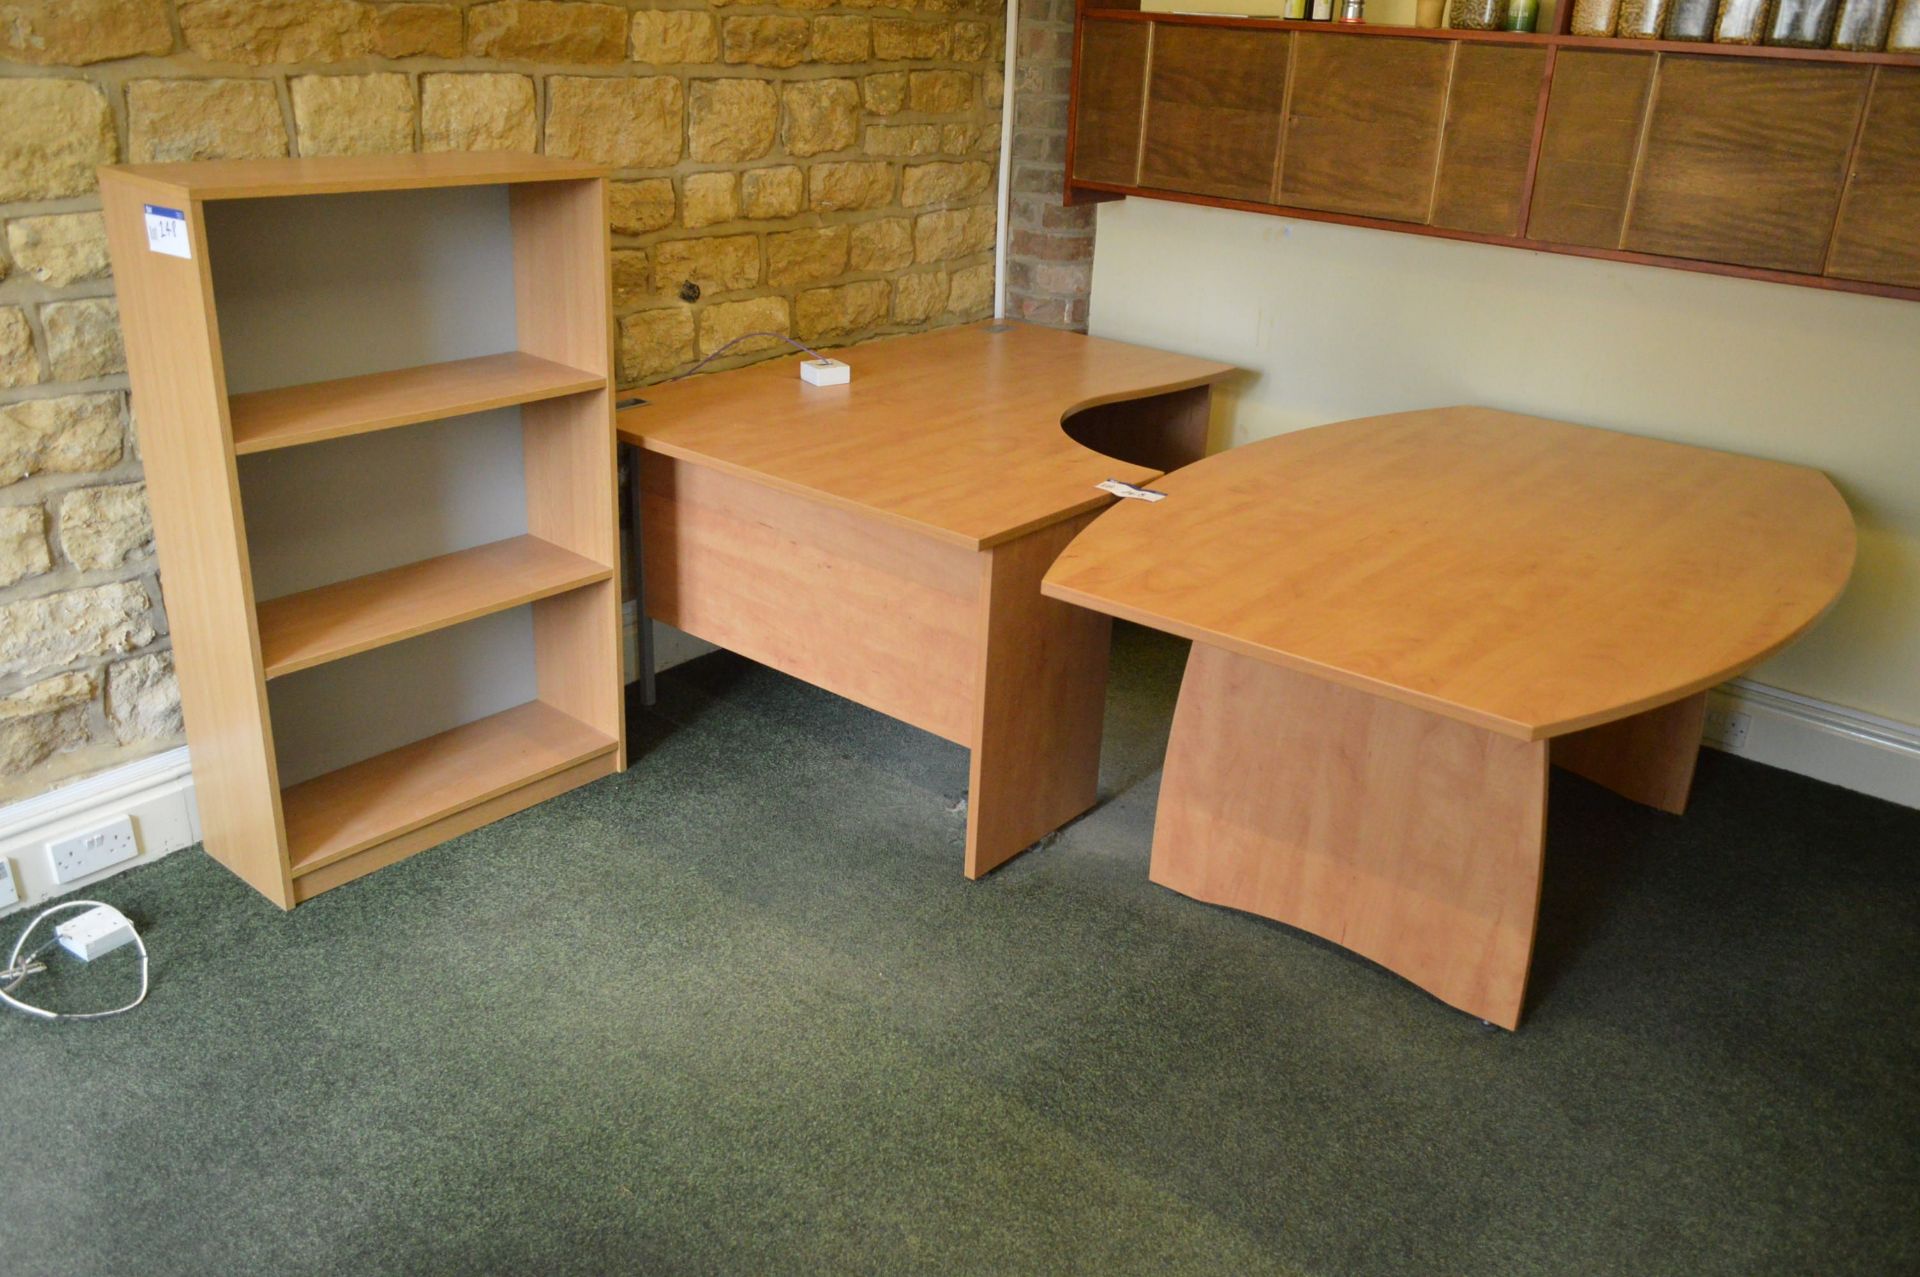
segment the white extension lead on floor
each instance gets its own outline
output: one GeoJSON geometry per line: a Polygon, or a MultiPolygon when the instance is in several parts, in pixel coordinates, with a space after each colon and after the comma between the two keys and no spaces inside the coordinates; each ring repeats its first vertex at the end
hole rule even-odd
{"type": "Polygon", "coordinates": [[[5,967],[0,969],[0,1002],[24,1013],[45,1020],[83,1020],[102,1019],[132,1010],[143,1002],[149,989],[149,966],[147,948],[130,921],[114,907],[87,899],[56,904],[37,915],[16,940],[5,967]],[[128,1004],[105,1011],[65,1013],[38,1007],[15,998],[12,993],[28,976],[46,969],[42,957],[58,947],[85,961],[90,961],[129,943],[135,946],[139,955],[140,985],[138,994],[128,1004]],[[60,912],[83,908],[88,911],[56,927],[52,938],[22,959],[22,952],[42,922],[60,912]]]}

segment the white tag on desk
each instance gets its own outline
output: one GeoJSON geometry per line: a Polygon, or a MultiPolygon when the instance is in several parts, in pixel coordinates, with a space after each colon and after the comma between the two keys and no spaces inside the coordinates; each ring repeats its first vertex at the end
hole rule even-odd
{"type": "Polygon", "coordinates": [[[182,210],[147,203],[144,207],[147,239],[151,251],[186,259],[192,257],[185,216],[182,210]]]}
{"type": "Polygon", "coordinates": [[[1121,498],[1157,502],[1165,499],[1167,493],[1137,487],[1111,478],[1094,486],[1121,498]]]}

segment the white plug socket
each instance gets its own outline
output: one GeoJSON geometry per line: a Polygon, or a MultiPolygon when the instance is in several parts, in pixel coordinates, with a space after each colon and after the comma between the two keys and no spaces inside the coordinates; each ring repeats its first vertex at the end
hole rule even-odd
{"type": "Polygon", "coordinates": [[[4,908],[16,903],[20,899],[10,860],[5,858],[0,858],[0,908],[4,908]]]}
{"type": "Polygon", "coordinates": [[[134,930],[129,920],[116,909],[106,905],[98,905],[56,925],[55,934],[60,945],[74,956],[89,962],[134,940],[134,930]]]}
{"type": "Polygon", "coordinates": [[[137,849],[130,817],[124,817],[85,832],[45,843],[55,883],[68,883],[135,856],[137,849]]]}
{"type": "Polygon", "coordinates": [[[801,378],[811,385],[822,386],[841,385],[850,383],[850,366],[843,361],[822,358],[802,361],[800,365],[801,378]]]}

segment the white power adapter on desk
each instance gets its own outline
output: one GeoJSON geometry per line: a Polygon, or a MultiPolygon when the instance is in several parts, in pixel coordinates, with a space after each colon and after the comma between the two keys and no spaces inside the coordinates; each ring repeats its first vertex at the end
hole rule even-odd
{"type": "Polygon", "coordinates": [[[850,366],[844,362],[823,357],[800,362],[800,375],[805,382],[818,386],[844,385],[850,383],[850,366]]]}

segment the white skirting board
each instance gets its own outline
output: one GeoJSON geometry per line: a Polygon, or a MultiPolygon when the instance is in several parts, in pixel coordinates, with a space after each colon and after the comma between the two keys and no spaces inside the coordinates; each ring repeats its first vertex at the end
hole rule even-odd
{"type": "MultiPolygon", "coordinates": [[[[200,840],[187,748],[181,746],[0,809],[0,867],[20,896],[20,903],[0,909],[3,916],[51,896],[65,894],[200,840]],[[98,827],[123,815],[132,818],[139,855],[70,885],[53,883],[45,842],[98,827]]],[[[1728,752],[1905,805],[1920,809],[1920,727],[1879,718],[1745,680],[1736,680],[1710,692],[1709,743],[1728,752]]],[[[712,647],[667,626],[657,626],[656,653],[661,669],[712,651],[712,647]]],[[[636,623],[630,607],[625,622],[629,669],[635,668],[636,623]]]]}

